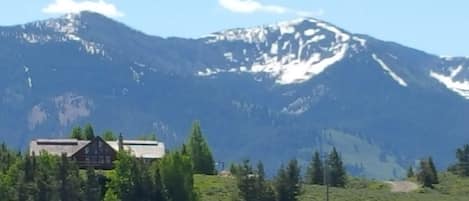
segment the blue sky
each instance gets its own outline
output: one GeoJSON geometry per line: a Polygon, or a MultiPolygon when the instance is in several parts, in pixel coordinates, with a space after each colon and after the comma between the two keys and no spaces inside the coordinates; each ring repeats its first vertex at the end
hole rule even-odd
{"type": "Polygon", "coordinates": [[[152,35],[166,36],[197,37],[212,32],[228,28],[253,26],[297,18],[301,16],[312,16],[327,21],[354,33],[364,33],[384,40],[393,41],[439,55],[458,56],[469,56],[469,1],[457,0],[411,0],[378,1],[373,0],[208,0],[55,0],[7,0],[0,3],[0,25],[13,25],[62,15],[63,13],[89,9],[105,14],[132,27],[152,35]]]}

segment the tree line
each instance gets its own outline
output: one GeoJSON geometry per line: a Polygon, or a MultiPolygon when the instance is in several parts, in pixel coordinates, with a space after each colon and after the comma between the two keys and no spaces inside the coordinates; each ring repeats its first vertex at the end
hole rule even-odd
{"type": "MultiPolygon", "coordinates": [[[[193,174],[217,175],[215,164],[210,148],[203,135],[200,123],[196,121],[193,124],[187,141],[178,148],[172,151],[168,151],[162,159],[149,162],[132,156],[129,152],[120,151],[114,164],[114,169],[109,171],[95,170],[91,168],[84,170],[79,170],[77,165],[65,155],[57,156],[46,153],[31,154],[12,151],[3,143],[0,147],[0,196],[1,200],[24,201],[147,201],[153,200],[164,201],[195,201],[200,200],[198,193],[194,186],[193,174]]],[[[334,147],[329,153],[322,155],[317,151],[313,153],[303,175],[298,160],[293,159],[280,166],[275,176],[270,179],[266,176],[263,163],[259,162],[254,166],[248,159],[239,164],[231,164],[230,171],[236,182],[237,190],[235,200],[244,201],[297,201],[302,192],[302,184],[325,185],[336,187],[345,187],[347,183],[347,173],[340,154],[334,147]]],[[[436,168],[432,157],[421,159],[418,168],[409,167],[407,177],[415,178],[426,187],[431,187],[439,182],[436,168]]],[[[469,177],[469,144],[456,150],[456,163],[449,167],[448,171],[461,176],[469,177]]],[[[85,140],[94,138],[94,131],[91,125],[86,125],[83,129],[77,126],[73,129],[70,136],[77,139],[85,140]]],[[[111,140],[116,139],[112,132],[105,132],[102,137],[111,140]]],[[[156,139],[149,134],[147,139],[156,139]]]]}
{"type": "MultiPolygon", "coordinates": [[[[439,184],[438,172],[432,157],[427,157],[420,160],[417,168],[410,166],[407,171],[407,178],[414,178],[424,187],[433,188],[435,184],[439,184]]],[[[448,167],[448,172],[450,172],[461,177],[469,177],[469,144],[467,144],[457,149],[455,153],[456,159],[456,163],[448,167]]]]}
{"type": "MultiPolygon", "coordinates": [[[[16,152],[9,150],[5,144],[0,145],[0,200],[19,201],[143,201],[195,201],[199,199],[193,183],[193,174],[216,174],[213,157],[207,143],[203,137],[199,122],[194,122],[187,142],[180,148],[167,153],[162,159],[149,162],[132,156],[129,152],[121,151],[117,154],[117,159],[114,163],[114,169],[109,171],[95,170],[91,168],[84,170],[79,170],[78,166],[64,154],[60,156],[51,155],[45,152],[34,154],[16,152]]],[[[87,125],[82,129],[77,127],[72,130],[71,137],[84,140],[94,138],[94,132],[91,125],[87,125]]],[[[108,133],[107,139],[114,136],[108,133]]]]}
{"type": "Polygon", "coordinates": [[[331,152],[325,157],[325,161],[322,160],[319,152],[315,152],[306,170],[306,173],[303,179],[301,172],[301,167],[296,159],[292,159],[285,165],[281,165],[275,177],[271,180],[266,179],[263,163],[258,161],[255,169],[248,159],[240,164],[231,166],[230,171],[237,181],[238,192],[236,200],[247,201],[297,201],[299,196],[302,192],[302,184],[329,185],[335,187],[345,187],[347,180],[347,174],[341,156],[334,147],[331,152]]]}

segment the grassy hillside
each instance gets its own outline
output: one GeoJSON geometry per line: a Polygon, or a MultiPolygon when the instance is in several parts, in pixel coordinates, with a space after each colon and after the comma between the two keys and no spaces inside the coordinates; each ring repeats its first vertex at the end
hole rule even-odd
{"type": "MultiPolygon", "coordinates": [[[[364,201],[368,200],[377,201],[420,201],[424,200],[439,201],[465,201],[469,200],[469,178],[463,179],[449,173],[445,173],[440,175],[441,184],[436,185],[434,189],[420,189],[414,192],[408,193],[391,193],[387,185],[381,182],[357,179],[352,179],[345,189],[334,188],[330,188],[330,200],[339,201],[364,201]]],[[[229,177],[209,176],[195,175],[195,184],[201,196],[201,200],[208,201],[232,201],[236,196],[236,187],[235,180],[229,177]]],[[[302,201],[320,201],[324,200],[325,189],[323,186],[309,185],[305,185],[303,194],[300,199],[302,201]]]]}

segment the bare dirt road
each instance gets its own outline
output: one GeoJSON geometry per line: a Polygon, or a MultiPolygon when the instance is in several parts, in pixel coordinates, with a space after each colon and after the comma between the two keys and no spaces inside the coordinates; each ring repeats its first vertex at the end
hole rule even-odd
{"type": "Polygon", "coordinates": [[[388,181],[385,183],[388,183],[391,187],[391,192],[410,192],[418,189],[419,187],[416,183],[408,181],[388,181]]]}

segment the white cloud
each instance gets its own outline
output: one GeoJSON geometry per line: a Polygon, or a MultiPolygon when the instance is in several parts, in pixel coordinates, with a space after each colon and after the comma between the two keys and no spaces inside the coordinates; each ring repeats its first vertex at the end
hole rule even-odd
{"type": "Polygon", "coordinates": [[[284,7],[273,5],[264,5],[259,2],[252,0],[219,0],[219,4],[223,7],[233,12],[244,13],[251,13],[259,11],[262,11],[276,13],[280,14],[285,13],[287,9],[284,7]]]}
{"type": "Polygon", "coordinates": [[[109,17],[121,17],[125,15],[120,11],[117,8],[114,4],[106,2],[105,0],[96,0],[98,1],[90,0],[83,1],[73,0],[56,0],[44,8],[43,7],[42,12],[46,13],[55,14],[78,13],[82,11],[90,11],[98,13],[105,15],[109,17]]]}
{"type": "Polygon", "coordinates": [[[316,16],[320,16],[324,14],[324,10],[320,10],[317,12],[312,12],[297,10],[277,5],[267,5],[255,0],[218,0],[219,4],[224,8],[232,12],[239,13],[246,13],[265,12],[277,14],[281,14],[292,13],[296,15],[305,17],[316,16]]]}

